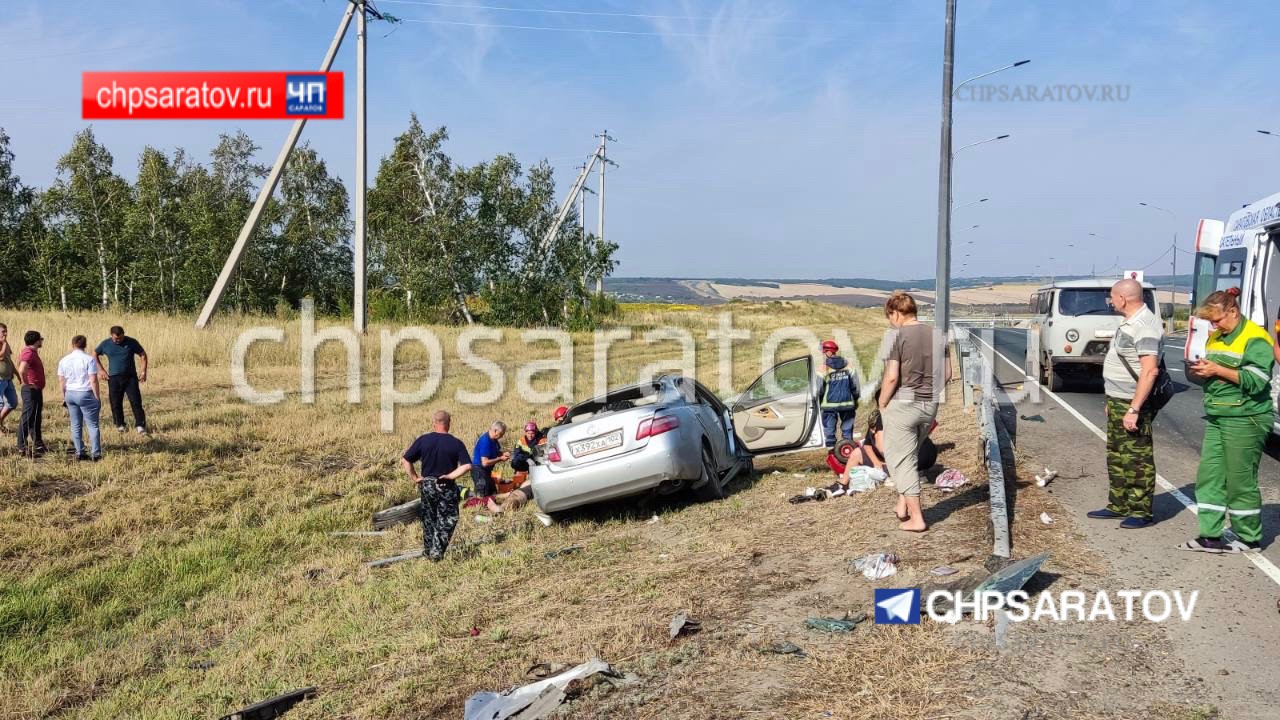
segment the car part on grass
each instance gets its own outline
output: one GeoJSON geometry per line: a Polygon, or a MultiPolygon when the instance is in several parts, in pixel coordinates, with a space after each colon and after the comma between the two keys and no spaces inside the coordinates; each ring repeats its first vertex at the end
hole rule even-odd
{"type": "Polygon", "coordinates": [[[467,699],[464,706],[464,720],[506,720],[513,717],[522,720],[540,720],[556,709],[565,700],[570,684],[598,674],[616,675],[610,666],[602,660],[595,658],[587,662],[551,677],[499,693],[484,691],[476,693],[467,699]]]}
{"type": "Polygon", "coordinates": [[[314,696],[316,692],[316,687],[308,687],[290,691],[267,699],[223,716],[218,720],[268,720],[279,717],[299,703],[314,696]]]}
{"type": "Polygon", "coordinates": [[[861,613],[851,616],[846,613],[845,617],[840,619],[823,617],[811,617],[806,619],[805,623],[808,628],[833,633],[849,633],[859,624],[867,619],[867,614],[861,613]]]}
{"type": "Polygon", "coordinates": [[[690,634],[695,633],[701,630],[701,625],[699,621],[689,618],[686,611],[681,611],[674,616],[669,625],[669,633],[672,641],[681,634],[690,634]]]}
{"type": "Polygon", "coordinates": [[[1006,567],[996,572],[976,589],[975,594],[990,591],[1006,595],[1011,592],[1022,588],[1050,556],[1048,552],[1012,563],[1006,567]]]}
{"type": "Polygon", "coordinates": [[[969,480],[963,473],[956,469],[950,468],[939,475],[935,481],[935,486],[946,491],[952,491],[967,484],[969,480]]]}
{"type": "Polygon", "coordinates": [[[858,558],[849,560],[851,567],[851,572],[860,572],[865,577],[871,580],[878,580],[895,575],[897,571],[896,564],[899,560],[898,555],[891,553],[877,553],[858,558]]]}
{"type": "Polygon", "coordinates": [[[802,648],[788,641],[779,641],[774,643],[764,644],[753,644],[751,647],[757,651],[763,653],[768,653],[784,655],[793,655],[797,657],[806,657],[805,653],[802,648]]]}
{"type": "Polygon", "coordinates": [[[946,566],[939,566],[930,571],[932,575],[939,576],[948,576],[956,574],[958,570],[952,567],[946,566]]]}
{"type": "Polygon", "coordinates": [[[373,530],[385,530],[403,524],[417,522],[421,516],[421,499],[417,498],[408,502],[385,509],[374,513],[372,517],[373,530]]]}

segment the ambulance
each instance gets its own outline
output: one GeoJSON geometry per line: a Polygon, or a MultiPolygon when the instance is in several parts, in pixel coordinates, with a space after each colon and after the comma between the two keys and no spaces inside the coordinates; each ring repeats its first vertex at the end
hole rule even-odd
{"type": "MultiPolygon", "coordinates": [[[[1191,304],[1196,308],[1213,292],[1233,287],[1241,288],[1240,304],[1243,315],[1264,328],[1280,333],[1280,192],[1233,212],[1225,222],[1211,219],[1201,219],[1196,231],[1191,304]]],[[[1210,323],[1191,317],[1183,359],[1188,362],[1205,356],[1205,346],[1211,328],[1210,323]]],[[[1280,400],[1280,366],[1273,369],[1272,396],[1280,400]]],[[[1280,420],[1273,427],[1273,433],[1280,434],[1280,420]]]]}

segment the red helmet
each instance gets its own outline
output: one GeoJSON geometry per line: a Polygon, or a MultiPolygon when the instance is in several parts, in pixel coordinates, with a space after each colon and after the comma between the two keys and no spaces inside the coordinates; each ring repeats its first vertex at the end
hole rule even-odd
{"type": "Polygon", "coordinates": [[[557,423],[564,418],[568,411],[567,407],[562,405],[556,408],[553,414],[553,418],[557,423]]]}
{"type": "Polygon", "coordinates": [[[535,421],[531,420],[525,424],[524,429],[527,432],[531,431],[536,433],[539,429],[535,421]]]}
{"type": "Polygon", "coordinates": [[[821,343],[821,348],[823,352],[838,352],[839,348],[835,342],[831,340],[826,340],[821,343]]]}

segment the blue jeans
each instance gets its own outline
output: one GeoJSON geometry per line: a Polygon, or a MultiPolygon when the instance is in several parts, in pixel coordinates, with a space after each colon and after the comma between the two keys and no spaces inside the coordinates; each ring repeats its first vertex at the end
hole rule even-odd
{"type": "Polygon", "coordinates": [[[825,437],[825,443],[827,447],[833,447],[836,443],[836,426],[838,421],[845,440],[851,440],[853,432],[856,409],[849,409],[845,410],[822,410],[822,419],[825,437]]]}
{"type": "Polygon", "coordinates": [[[99,422],[101,403],[90,391],[68,391],[65,395],[65,400],[70,419],[70,429],[72,441],[77,455],[81,456],[85,455],[82,436],[82,427],[87,426],[91,447],[92,457],[101,457],[101,446],[99,422]]]}
{"type": "Polygon", "coordinates": [[[12,380],[0,380],[0,410],[6,409],[11,410],[18,408],[18,395],[12,380]]]}

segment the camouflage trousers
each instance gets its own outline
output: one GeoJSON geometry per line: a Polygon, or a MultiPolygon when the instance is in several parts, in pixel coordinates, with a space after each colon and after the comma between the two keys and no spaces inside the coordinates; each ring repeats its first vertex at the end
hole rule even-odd
{"type": "Polygon", "coordinates": [[[459,518],[460,489],[453,481],[440,481],[431,477],[423,477],[419,485],[421,501],[421,520],[423,531],[424,554],[432,560],[442,560],[459,518]]]}
{"type": "Polygon", "coordinates": [[[1130,432],[1125,429],[1123,421],[1130,405],[1130,400],[1106,397],[1107,421],[1107,458],[1110,487],[1108,510],[1127,516],[1151,519],[1156,470],[1154,462],[1152,428],[1155,413],[1144,409],[1139,415],[1137,432],[1130,432]]]}

